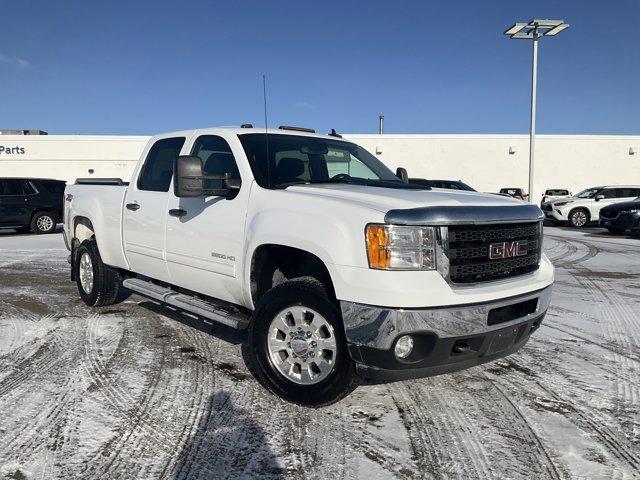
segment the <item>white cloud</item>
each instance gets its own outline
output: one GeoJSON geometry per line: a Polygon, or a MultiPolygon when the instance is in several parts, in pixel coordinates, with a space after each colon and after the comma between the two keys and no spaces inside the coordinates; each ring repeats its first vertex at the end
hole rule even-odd
{"type": "Polygon", "coordinates": [[[0,55],[0,63],[2,63],[18,67],[19,68],[26,68],[31,67],[31,63],[24,59],[17,57],[11,57],[1,54],[0,55]]]}
{"type": "Polygon", "coordinates": [[[294,104],[294,107],[298,109],[310,109],[314,108],[314,105],[308,102],[304,101],[299,101],[294,104]]]}

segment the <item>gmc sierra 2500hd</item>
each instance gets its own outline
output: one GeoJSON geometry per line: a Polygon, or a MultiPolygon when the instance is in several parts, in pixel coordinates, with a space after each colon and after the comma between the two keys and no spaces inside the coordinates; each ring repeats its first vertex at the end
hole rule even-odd
{"type": "Polygon", "coordinates": [[[542,252],[542,214],[537,206],[512,199],[466,191],[438,191],[406,183],[363,148],[334,134],[325,136],[294,127],[260,130],[249,126],[184,131],[154,136],[144,150],[129,185],[118,179],[80,180],[66,188],[64,230],[70,254],[71,274],[83,301],[92,307],[113,304],[120,285],[155,300],[238,329],[248,328],[250,349],[260,380],[273,392],[290,401],[311,406],[327,405],[350,393],[359,376],[397,379],[439,374],[477,365],[509,354],[519,349],[539,326],[548,308],[554,275],[552,265],[542,252]]]}

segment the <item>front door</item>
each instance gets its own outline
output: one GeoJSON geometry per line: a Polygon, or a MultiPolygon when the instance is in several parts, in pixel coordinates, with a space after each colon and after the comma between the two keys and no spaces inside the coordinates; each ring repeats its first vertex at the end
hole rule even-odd
{"type": "Polygon", "coordinates": [[[124,245],[126,257],[132,271],[163,281],[171,282],[165,262],[165,231],[167,216],[167,202],[170,197],[169,190],[173,173],[173,164],[185,142],[185,137],[170,137],[157,140],[151,147],[142,166],[127,190],[124,212],[124,245]]]}
{"type": "MultiPolygon", "coordinates": [[[[197,292],[214,296],[223,300],[235,303],[242,303],[242,283],[237,278],[242,272],[243,245],[245,216],[249,195],[250,182],[245,182],[238,191],[227,197],[219,196],[206,196],[191,198],[179,198],[170,193],[169,208],[175,216],[169,216],[167,220],[166,241],[166,255],[167,265],[174,284],[197,292]]],[[[211,175],[230,173],[232,178],[241,179],[235,157],[228,143],[224,138],[214,135],[204,135],[195,139],[191,154],[200,157],[203,162],[203,173],[211,175]]],[[[204,185],[205,189],[218,189],[223,187],[222,180],[205,180],[204,185]]]]}

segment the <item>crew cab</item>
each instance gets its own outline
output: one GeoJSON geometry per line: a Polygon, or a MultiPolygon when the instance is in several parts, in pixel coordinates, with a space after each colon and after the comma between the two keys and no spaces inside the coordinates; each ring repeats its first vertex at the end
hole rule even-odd
{"type": "Polygon", "coordinates": [[[13,228],[19,233],[33,232],[39,234],[52,233],[62,219],[63,201],[65,182],[51,179],[25,178],[0,178],[0,228],[13,228]]]}
{"type": "Polygon", "coordinates": [[[548,220],[557,223],[566,222],[573,227],[584,227],[590,222],[595,222],[599,220],[599,213],[603,208],[615,203],[630,201],[640,196],[640,186],[636,185],[616,185],[614,186],[600,186],[588,188],[579,192],[574,196],[553,201],[541,204],[541,208],[548,220]]]}
{"type": "Polygon", "coordinates": [[[215,128],[168,133],[151,138],[130,180],[80,180],[66,188],[64,232],[70,255],[71,275],[85,304],[98,307],[113,303],[121,286],[155,300],[234,328],[249,330],[249,348],[259,379],[273,392],[290,401],[311,406],[325,405],[341,398],[353,389],[359,376],[393,380],[439,374],[477,365],[516,352],[539,326],[548,308],[554,275],[552,265],[542,251],[542,214],[538,207],[508,198],[472,192],[435,190],[406,183],[365,149],[336,135],[322,135],[292,127],[264,130],[246,126],[235,128],[215,128]]]}

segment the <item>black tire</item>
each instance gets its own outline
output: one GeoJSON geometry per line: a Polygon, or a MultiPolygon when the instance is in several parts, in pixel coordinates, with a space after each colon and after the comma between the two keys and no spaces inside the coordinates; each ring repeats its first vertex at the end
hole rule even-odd
{"type": "Polygon", "coordinates": [[[30,225],[33,232],[37,234],[45,234],[53,232],[56,229],[57,221],[53,214],[46,212],[37,212],[32,218],[30,225]]]}
{"type": "Polygon", "coordinates": [[[354,363],[349,354],[340,312],[328,296],[326,287],[318,280],[307,278],[286,281],[269,290],[260,300],[254,312],[249,332],[249,347],[256,372],[261,383],[273,393],[290,402],[309,407],[321,407],[334,403],[349,394],[357,385],[357,378],[354,363]],[[287,378],[277,370],[269,354],[267,343],[269,328],[272,320],[283,310],[296,306],[308,307],[319,313],[332,327],[337,347],[332,369],[326,377],[316,383],[308,385],[300,385],[287,378]]]}
{"type": "Polygon", "coordinates": [[[97,246],[94,240],[86,240],[79,246],[73,268],[79,294],[84,303],[90,306],[95,307],[110,305],[114,303],[118,293],[119,283],[119,275],[116,269],[111,268],[103,263],[97,246]],[[90,265],[93,277],[92,286],[86,291],[82,284],[81,271],[81,263],[84,255],[87,255],[91,262],[90,265]]]}
{"type": "Polygon", "coordinates": [[[571,227],[577,228],[581,228],[586,226],[590,221],[590,214],[588,210],[581,208],[577,208],[570,211],[568,218],[568,222],[571,227]]]}
{"type": "Polygon", "coordinates": [[[626,229],[620,228],[607,228],[608,232],[614,235],[623,235],[626,229]]]}

